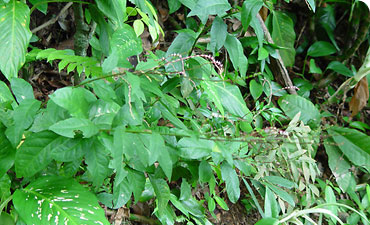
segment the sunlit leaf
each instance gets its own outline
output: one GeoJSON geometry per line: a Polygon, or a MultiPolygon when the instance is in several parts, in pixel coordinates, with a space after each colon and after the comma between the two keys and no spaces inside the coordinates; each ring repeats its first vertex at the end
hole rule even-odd
{"type": "Polygon", "coordinates": [[[13,199],[14,206],[22,219],[28,224],[50,224],[52,220],[52,224],[76,224],[74,225],[91,223],[98,224],[110,224],[105,217],[104,211],[100,206],[95,196],[83,187],[75,180],[63,177],[53,176],[48,176],[46,177],[42,177],[31,183],[24,189],[17,189],[14,194],[13,199]]]}
{"type": "Polygon", "coordinates": [[[32,35],[29,28],[30,12],[28,7],[23,1],[12,0],[8,2],[10,3],[0,5],[0,52],[3,54],[0,54],[0,70],[9,81],[13,77],[17,77],[18,70],[22,67],[25,62],[25,56],[30,39],[32,35]]]}

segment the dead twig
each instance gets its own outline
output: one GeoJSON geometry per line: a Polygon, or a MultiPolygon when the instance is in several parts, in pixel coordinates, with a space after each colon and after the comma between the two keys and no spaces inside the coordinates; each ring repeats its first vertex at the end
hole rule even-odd
{"type": "MultiPolygon", "coordinates": [[[[278,59],[271,57],[271,62],[272,66],[276,67],[276,73],[277,71],[276,77],[278,81],[283,82],[283,85],[286,87],[292,87],[294,86],[285,67],[280,55],[279,50],[275,50],[277,51],[278,59]]],[[[266,38],[268,42],[273,44],[274,42],[266,26],[265,25],[263,20],[259,14],[257,12],[257,17],[264,32],[265,38],[266,38]]],[[[291,88],[289,88],[288,91],[291,94],[297,94],[295,89],[291,88]]]]}
{"type": "Polygon", "coordinates": [[[37,31],[41,30],[46,27],[53,24],[58,21],[58,18],[66,12],[69,8],[70,7],[72,6],[73,2],[70,2],[65,5],[57,16],[51,19],[39,26],[31,30],[32,33],[36,33],[37,31]]]}

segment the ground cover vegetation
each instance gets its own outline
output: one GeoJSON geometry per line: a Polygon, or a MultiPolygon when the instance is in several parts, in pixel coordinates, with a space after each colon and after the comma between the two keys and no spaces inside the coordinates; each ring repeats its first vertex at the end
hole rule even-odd
{"type": "Polygon", "coordinates": [[[0,0],[0,224],[260,224],[370,224],[370,136],[369,96],[370,64],[369,36],[370,14],[366,3],[356,0],[309,0],[305,1],[275,0],[167,0],[95,0],[67,1],[21,0],[0,0]]]}

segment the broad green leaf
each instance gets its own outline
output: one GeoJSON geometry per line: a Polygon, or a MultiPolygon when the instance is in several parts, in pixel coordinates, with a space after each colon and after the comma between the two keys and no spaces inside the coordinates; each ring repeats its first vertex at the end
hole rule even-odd
{"type": "Polygon", "coordinates": [[[144,32],[144,23],[140,20],[135,20],[133,24],[133,27],[135,32],[138,37],[144,32]]]}
{"type": "Polygon", "coordinates": [[[226,39],[227,33],[227,26],[222,19],[218,16],[216,16],[212,24],[211,30],[210,33],[211,39],[210,43],[209,48],[213,53],[217,52],[224,44],[226,39]]]}
{"type": "Polygon", "coordinates": [[[126,68],[131,67],[131,64],[127,60],[128,57],[140,54],[143,51],[142,46],[141,38],[137,37],[136,33],[132,27],[124,23],[121,28],[118,29],[114,32],[110,41],[110,44],[112,51],[110,55],[103,64],[103,72],[110,72],[109,69],[112,69],[118,66],[126,68]]]}
{"type": "Polygon", "coordinates": [[[85,138],[89,138],[95,135],[100,131],[98,129],[90,120],[81,118],[71,118],[64,120],[60,121],[49,127],[50,130],[60,135],[71,138],[74,138],[76,134],[80,131],[82,131],[83,135],[85,138]]]}
{"type": "Polygon", "coordinates": [[[206,92],[208,97],[215,105],[220,112],[223,117],[224,115],[224,109],[222,105],[222,100],[220,95],[219,94],[217,86],[214,85],[214,82],[216,82],[216,80],[213,82],[212,80],[208,81],[207,80],[201,82],[201,86],[205,89],[205,93],[206,92]]]}
{"type": "Polygon", "coordinates": [[[252,122],[252,114],[249,109],[248,109],[239,89],[236,85],[234,85],[224,82],[213,82],[214,87],[217,91],[217,92],[221,99],[220,98],[221,103],[226,110],[230,113],[234,115],[238,116],[244,119],[248,122],[252,122]]]}
{"type": "Polygon", "coordinates": [[[278,187],[274,185],[268,184],[270,183],[265,183],[265,185],[269,187],[277,196],[278,197],[282,199],[292,206],[294,207],[295,205],[294,199],[293,199],[292,195],[289,194],[285,191],[279,187],[278,187]]]}
{"type": "Polygon", "coordinates": [[[109,175],[110,171],[110,169],[108,168],[110,160],[109,153],[106,149],[97,138],[94,138],[90,148],[85,150],[86,151],[85,160],[85,161],[87,165],[87,169],[89,172],[92,178],[93,183],[95,187],[101,187],[105,178],[109,175]]]}
{"type": "Polygon", "coordinates": [[[244,30],[247,30],[252,19],[252,18],[256,17],[257,14],[263,5],[263,1],[261,0],[249,0],[243,2],[241,13],[241,20],[244,30]]]}
{"type": "Polygon", "coordinates": [[[158,211],[162,214],[168,204],[168,202],[170,199],[170,190],[168,185],[165,180],[161,179],[158,179],[151,176],[149,176],[151,184],[152,184],[155,194],[157,198],[158,203],[157,204],[158,211]]]}
{"type": "Polygon", "coordinates": [[[46,15],[47,13],[48,3],[42,0],[31,0],[29,1],[33,4],[32,5],[36,6],[37,9],[41,12],[46,15]]]}
{"type": "Polygon", "coordinates": [[[169,110],[167,106],[160,102],[159,101],[156,105],[158,109],[159,109],[163,116],[163,117],[167,119],[175,126],[182,129],[187,130],[187,128],[183,122],[175,115],[170,111],[169,110]]]}
{"type": "Polygon", "coordinates": [[[300,112],[301,113],[301,117],[300,118],[305,124],[311,120],[315,123],[318,124],[320,121],[320,114],[318,110],[313,104],[312,102],[300,96],[296,95],[285,95],[278,100],[279,105],[282,109],[286,115],[288,115],[292,120],[296,114],[300,112]]]}
{"type": "Polygon", "coordinates": [[[343,153],[351,162],[357,166],[364,167],[370,172],[370,150],[369,145],[370,141],[370,137],[363,133],[357,130],[348,128],[333,126],[328,131],[331,136],[340,149],[343,153]]]}
{"type": "Polygon", "coordinates": [[[353,77],[353,72],[340,62],[336,61],[331,61],[333,62],[330,62],[326,69],[328,70],[329,69],[334,71],[345,76],[349,77],[353,77]]]}
{"type": "Polygon", "coordinates": [[[239,40],[235,37],[229,34],[227,34],[226,40],[224,45],[226,49],[230,56],[230,59],[235,69],[239,70],[240,76],[245,77],[247,69],[248,64],[248,60],[244,54],[243,48],[239,40]]]}
{"type": "Polygon", "coordinates": [[[45,168],[51,161],[51,153],[54,147],[58,145],[57,135],[52,132],[48,131],[43,131],[43,132],[31,134],[24,142],[16,152],[15,163],[15,169],[17,177],[30,177],[45,168]]]}
{"type": "Polygon", "coordinates": [[[222,179],[225,181],[226,185],[226,191],[228,195],[229,200],[233,203],[236,203],[240,196],[240,190],[239,179],[235,171],[228,163],[224,162],[221,165],[221,171],[222,179]]]}
{"type": "Polygon", "coordinates": [[[179,153],[182,157],[190,159],[201,159],[199,158],[210,156],[211,153],[214,146],[214,142],[209,140],[205,140],[193,138],[188,138],[186,137],[181,139],[178,143],[178,148],[180,148],[180,152],[179,153]]]}
{"type": "Polygon", "coordinates": [[[111,150],[112,152],[112,157],[111,168],[115,170],[116,176],[114,181],[117,185],[122,182],[122,181],[127,174],[127,171],[123,169],[123,163],[122,165],[123,160],[124,146],[124,137],[126,134],[124,128],[124,126],[120,126],[115,129],[113,136],[113,146],[111,150]]]}
{"type": "Polygon", "coordinates": [[[267,187],[266,186],[265,197],[265,201],[264,205],[265,211],[264,210],[266,218],[267,217],[271,217],[275,218],[278,216],[279,212],[279,208],[277,203],[276,198],[273,192],[267,187]]]}
{"type": "Polygon", "coordinates": [[[20,103],[25,99],[34,99],[34,95],[32,86],[28,82],[23,79],[14,77],[10,80],[11,86],[12,91],[16,97],[18,103],[20,103]]]}
{"type": "Polygon", "coordinates": [[[314,13],[316,9],[315,0],[307,0],[309,8],[310,8],[314,13]]]}
{"type": "Polygon", "coordinates": [[[337,51],[333,45],[328,42],[322,41],[318,41],[311,45],[307,51],[307,55],[313,57],[317,57],[330,55],[336,52],[338,52],[337,51]]]}
{"type": "Polygon", "coordinates": [[[14,98],[7,85],[2,81],[0,81],[0,103],[9,102],[13,102],[14,100],[14,98]]]}
{"type": "MultiPolygon", "coordinates": [[[[330,186],[326,186],[325,191],[325,199],[326,203],[336,203],[336,197],[333,190],[330,186]]],[[[338,214],[337,210],[338,210],[337,206],[333,205],[325,207],[330,210],[333,214],[337,216],[338,214]]],[[[335,219],[331,217],[332,220],[335,224],[336,220],[335,219]]]]}
{"type": "MultiPolygon", "coordinates": [[[[322,28],[326,31],[327,35],[334,46],[338,51],[340,50],[336,42],[335,38],[334,31],[336,27],[336,22],[337,24],[335,17],[336,17],[334,7],[333,8],[331,4],[326,7],[319,7],[317,12],[315,16],[315,23],[316,23],[320,24],[322,28]]],[[[319,27],[315,29],[320,29],[320,25],[319,27]]]]}
{"type": "Polygon", "coordinates": [[[103,0],[97,0],[96,3],[99,9],[108,17],[112,20],[120,27],[123,25],[124,19],[126,16],[126,1],[118,0],[109,1],[103,0]]]}
{"type": "Polygon", "coordinates": [[[189,212],[188,211],[183,205],[177,198],[176,196],[171,193],[170,198],[171,203],[186,216],[188,217],[189,216],[189,212]]]}
{"type": "Polygon", "coordinates": [[[285,66],[289,67],[294,65],[295,57],[295,53],[294,44],[296,36],[294,29],[294,25],[292,19],[281,11],[273,11],[272,23],[273,29],[271,36],[272,34],[272,39],[274,40],[275,44],[279,46],[285,48],[279,50],[280,54],[285,66]]]}
{"type": "Polygon", "coordinates": [[[181,2],[178,0],[168,0],[168,4],[170,11],[169,9],[169,14],[171,14],[177,11],[181,6],[181,2]]]}
{"type": "Polygon", "coordinates": [[[229,210],[229,209],[225,201],[220,197],[216,195],[215,194],[214,198],[219,206],[223,209],[225,210],[229,210]]]}
{"type": "Polygon", "coordinates": [[[132,189],[135,200],[135,202],[136,204],[139,200],[145,187],[146,178],[144,173],[135,170],[129,169],[128,172],[128,179],[131,185],[132,185],[132,189]]]}
{"type": "Polygon", "coordinates": [[[191,188],[189,184],[186,180],[186,179],[183,178],[181,184],[180,192],[180,196],[179,200],[187,200],[191,198],[192,196],[191,192],[191,188]]]}
{"type": "Polygon", "coordinates": [[[293,182],[282,177],[276,176],[267,176],[263,177],[263,179],[268,181],[272,183],[273,184],[290,189],[296,186],[297,185],[293,182]]]}
{"type": "Polygon", "coordinates": [[[15,222],[13,217],[7,213],[3,211],[0,216],[0,224],[5,225],[15,225],[15,222]]]}
{"type": "Polygon", "coordinates": [[[252,96],[255,100],[258,99],[261,95],[263,91],[263,89],[262,85],[258,83],[254,80],[251,80],[251,82],[249,84],[250,91],[252,96]]]}
{"type": "Polygon", "coordinates": [[[188,15],[188,17],[196,15],[200,18],[203,24],[206,24],[209,15],[222,15],[231,8],[231,6],[228,2],[227,0],[215,0],[211,1],[207,0],[198,0],[197,4],[194,7],[188,15]]]}
{"type": "MultiPolygon", "coordinates": [[[[16,153],[15,149],[7,139],[4,132],[4,129],[0,129],[0,178],[13,166],[15,157],[15,153],[16,153]]],[[[1,190],[0,192],[1,194],[1,190]]]]}
{"type": "Polygon", "coordinates": [[[278,225],[279,223],[279,219],[273,218],[264,218],[260,220],[254,225],[278,225]]]}
{"type": "Polygon", "coordinates": [[[106,101],[110,101],[117,98],[116,94],[111,86],[108,84],[103,80],[100,79],[95,81],[90,84],[93,89],[95,94],[101,99],[105,100],[106,101]]]}
{"type": "Polygon", "coordinates": [[[110,224],[105,217],[104,211],[100,206],[95,196],[83,187],[75,180],[63,177],[53,176],[45,176],[47,177],[42,177],[32,182],[24,189],[17,189],[14,194],[13,199],[14,206],[22,219],[28,224],[72,224],[76,225],[83,224],[110,224]]]}
{"type": "Polygon", "coordinates": [[[150,137],[149,152],[149,165],[151,165],[156,161],[158,160],[160,166],[169,180],[171,179],[172,173],[173,163],[169,153],[169,151],[165,144],[163,137],[159,134],[155,132],[153,132],[150,137]]]}
{"type": "Polygon", "coordinates": [[[14,77],[17,77],[18,71],[23,65],[25,62],[25,56],[30,39],[32,35],[29,28],[30,12],[28,6],[23,2],[15,0],[11,0],[6,4],[0,5],[0,30],[2,31],[0,34],[0,52],[3,54],[0,54],[0,69],[7,79],[9,80],[14,77]]]}
{"type": "Polygon", "coordinates": [[[181,201],[182,204],[187,211],[191,214],[199,218],[204,216],[204,208],[201,203],[197,201],[193,198],[191,198],[181,201]]]}
{"type": "Polygon", "coordinates": [[[309,67],[310,65],[309,70],[309,72],[312,73],[322,74],[322,72],[321,68],[317,66],[314,59],[312,58],[310,59],[310,63],[309,67]]]}
{"type": "Polygon", "coordinates": [[[77,138],[67,138],[62,136],[58,136],[53,143],[53,148],[51,152],[49,153],[53,159],[58,161],[65,162],[71,162],[76,160],[77,159],[81,159],[91,147],[91,142],[89,139],[77,138]]]}
{"type": "MultiPolygon", "coordinates": [[[[196,39],[197,34],[193,31],[188,29],[184,29],[178,34],[171,44],[166,53],[166,57],[170,56],[171,54],[175,54],[188,55],[188,54],[192,47],[196,39]]],[[[182,66],[181,62],[177,63],[171,63],[170,65],[166,66],[166,70],[169,71],[182,71],[182,66]]],[[[174,58],[175,60],[178,58],[174,58]]]]}
{"type": "Polygon", "coordinates": [[[114,183],[113,194],[113,208],[116,209],[120,208],[126,204],[130,199],[132,194],[132,188],[133,188],[131,184],[128,180],[126,176],[118,185],[116,182],[114,183]]]}
{"type": "Polygon", "coordinates": [[[16,147],[19,143],[22,137],[24,130],[28,128],[32,124],[41,104],[42,103],[34,99],[26,99],[22,101],[22,102],[14,111],[13,113],[14,125],[9,127],[8,128],[5,133],[8,138],[11,142],[14,147],[16,147]]]}
{"type": "Polygon", "coordinates": [[[183,5],[190,9],[192,9],[196,6],[197,2],[196,0],[179,0],[183,5]]]}
{"type": "Polygon", "coordinates": [[[56,90],[51,96],[50,94],[50,99],[58,105],[68,110],[71,115],[78,118],[88,118],[88,113],[90,105],[92,102],[96,101],[96,97],[89,91],[87,89],[81,88],[66,87],[56,90]]]}
{"type": "Polygon", "coordinates": [[[213,172],[211,167],[207,161],[204,160],[200,162],[199,169],[199,181],[203,183],[208,182],[209,182],[213,175],[213,172]]]}

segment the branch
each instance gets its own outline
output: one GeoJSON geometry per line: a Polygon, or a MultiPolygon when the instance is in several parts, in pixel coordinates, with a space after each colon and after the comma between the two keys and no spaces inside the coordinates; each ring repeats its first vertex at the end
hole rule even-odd
{"type": "MultiPolygon", "coordinates": [[[[284,86],[287,87],[294,87],[294,86],[285,67],[280,55],[279,50],[276,50],[278,57],[278,59],[271,57],[271,62],[273,66],[277,67],[277,76],[276,78],[282,82],[283,82],[284,86]]],[[[257,17],[264,32],[265,37],[269,43],[274,44],[274,42],[263,20],[259,14],[257,12],[257,17]]],[[[288,92],[291,94],[297,94],[295,88],[288,88],[288,92]]]]}

